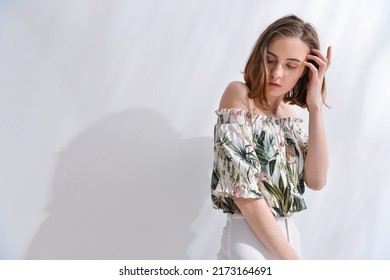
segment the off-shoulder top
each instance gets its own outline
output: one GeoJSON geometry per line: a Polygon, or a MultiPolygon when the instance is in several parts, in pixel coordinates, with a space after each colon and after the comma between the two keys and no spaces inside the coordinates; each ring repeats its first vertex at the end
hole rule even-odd
{"type": "Polygon", "coordinates": [[[215,111],[218,117],[214,130],[214,161],[211,182],[211,195],[214,208],[223,210],[228,213],[241,213],[234,202],[233,197],[253,198],[264,198],[275,217],[289,217],[292,213],[306,209],[306,205],[302,196],[305,189],[303,176],[304,172],[304,160],[307,151],[308,139],[307,135],[301,128],[302,119],[294,117],[280,118],[275,118],[261,115],[257,113],[251,113],[243,109],[230,108],[215,111]]]}

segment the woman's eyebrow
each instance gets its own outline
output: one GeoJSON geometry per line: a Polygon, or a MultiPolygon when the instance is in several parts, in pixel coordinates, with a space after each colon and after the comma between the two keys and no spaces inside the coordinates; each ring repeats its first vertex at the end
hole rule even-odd
{"type": "MultiPolygon", "coordinates": [[[[296,58],[288,58],[285,60],[295,61],[301,63],[302,61],[296,58]]],[[[271,52],[267,51],[267,54],[271,55],[277,58],[277,55],[271,52]]]]}

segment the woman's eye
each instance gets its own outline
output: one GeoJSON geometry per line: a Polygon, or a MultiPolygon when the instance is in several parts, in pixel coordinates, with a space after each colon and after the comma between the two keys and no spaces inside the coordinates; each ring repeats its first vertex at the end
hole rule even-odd
{"type": "Polygon", "coordinates": [[[275,63],[275,61],[273,60],[267,60],[267,63],[270,64],[275,63]]]}
{"type": "Polygon", "coordinates": [[[294,69],[297,67],[294,65],[287,65],[287,68],[290,69],[294,69]]]}

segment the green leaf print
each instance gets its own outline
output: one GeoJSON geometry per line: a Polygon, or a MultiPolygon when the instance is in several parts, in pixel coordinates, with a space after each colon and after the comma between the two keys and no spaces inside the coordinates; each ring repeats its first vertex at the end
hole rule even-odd
{"type": "Polygon", "coordinates": [[[275,138],[268,135],[267,136],[265,131],[261,131],[260,133],[258,132],[254,132],[253,135],[253,139],[255,146],[255,150],[256,154],[259,159],[260,163],[265,171],[268,171],[268,168],[272,169],[271,175],[272,174],[273,174],[276,161],[276,158],[278,154],[278,152],[275,148],[275,142],[276,142],[275,138]],[[270,164],[271,161],[275,161],[271,163],[270,164]]]}
{"type": "Polygon", "coordinates": [[[287,137],[285,138],[286,140],[286,144],[291,146],[295,146],[295,141],[292,139],[287,137]]]}
{"type": "Polygon", "coordinates": [[[219,197],[214,195],[210,195],[212,196],[212,201],[215,208],[220,209],[224,212],[227,213],[238,213],[240,212],[238,207],[237,206],[234,202],[234,200],[230,197],[219,197]]]}
{"type": "Polygon", "coordinates": [[[280,176],[279,179],[279,187],[280,193],[284,193],[284,189],[285,189],[282,176],[280,176]]]}
{"type": "Polygon", "coordinates": [[[220,137],[216,139],[215,146],[218,147],[216,146],[221,146],[228,142],[229,140],[228,136],[227,135],[228,131],[227,131],[223,133],[220,137]]]}
{"type": "Polygon", "coordinates": [[[256,164],[255,164],[257,160],[256,155],[251,152],[250,150],[251,146],[249,145],[245,145],[245,147],[243,143],[238,143],[235,146],[233,142],[231,145],[231,148],[234,152],[239,158],[239,159],[243,161],[250,166],[254,168],[256,168],[256,164]]]}
{"type": "Polygon", "coordinates": [[[270,161],[268,167],[269,165],[269,171],[271,176],[273,175],[275,168],[276,163],[276,159],[274,159],[270,161]]]}
{"type": "Polygon", "coordinates": [[[278,187],[270,185],[268,182],[264,181],[263,182],[263,183],[266,189],[271,195],[273,197],[277,200],[280,201],[282,201],[283,197],[282,192],[281,193],[278,187]]]}
{"type": "Polygon", "coordinates": [[[211,185],[212,190],[215,190],[218,184],[219,180],[219,171],[215,165],[212,172],[211,185]]]}
{"type": "Polygon", "coordinates": [[[284,191],[283,203],[282,205],[283,209],[282,209],[284,213],[288,213],[289,209],[290,210],[292,203],[292,199],[290,189],[289,187],[286,187],[284,191]]]}
{"type": "Polygon", "coordinates": [[[294,202],[293,205],[293,211],[297,211],[295,212],[301,211],[305,209],[306,209],[306,205],[302,197],[300,197],[296,196],[298,195],[292,194],[294,202]]]}
{"type": "Polygon", "coordinates": [[[296,168],[291,168],[291,166],[292,165],[288,164],[286,166],[286,171],[285,173],[290,184],[295,186],[296,184],[296,168]]]}
{"type": "Polygon", "coordinates": [[[298,191],[301,195],[302,194],[305,192],[304,175],[304,172],[301,172],[298,178],[298,187],[297,185],[298,191]]]}
{"type": "Polygon", "coordinates": [[[272,207],[273,211],[276,212],[279,217],[284,217],[285,215],[280,209],[276,207],[272,207]]]}

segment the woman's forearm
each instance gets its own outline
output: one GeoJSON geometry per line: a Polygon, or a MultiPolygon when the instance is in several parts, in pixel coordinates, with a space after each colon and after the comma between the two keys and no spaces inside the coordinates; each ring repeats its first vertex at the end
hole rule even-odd
{"type": "Polygon", "coordinates": [[[275,257],[277,259],[299,259],[299,256],[283,234],[278,225],[265,200],[264,199],[235,198],[234,200],[247,222],[258,238],[268,249],[275,257]]]}
{"type": "Polygon", "coordinates": [[[308,187],[315,190],[318,190],[322,188],[326,185],[328,165],[328,155],[327,144],[324,125],[323,120],[321,109],[309,109],[309,131],[308,129],[309,136],[308,149],[307,154],[305,159],[304,170],[304,179],[308,187]]]}

